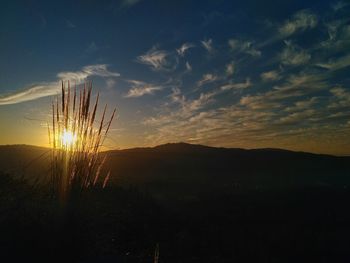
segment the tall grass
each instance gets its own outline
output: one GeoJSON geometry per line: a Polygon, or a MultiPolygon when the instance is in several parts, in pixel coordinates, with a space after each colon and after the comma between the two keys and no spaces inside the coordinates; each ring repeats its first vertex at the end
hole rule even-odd
{"type": "Polygon", "coordinates": [[[105,105],[100,121],[96,119],[99,103],[99,93],[96,99],[92,104],[92,82],[85,83],[83,87],[79,89],[75,86],[72,90],[69,83],[62,82],[62,89],[61,96],[57,98],[56,102],[52,102],[52,118],[51,125],[48,125],[48,131],[51,148],[51,175],[50,179],[53,195],[64,198],[71,194],[79,194],[82,190],[99,185],[105,188],[110,176],[110,172],[102,174],[102,167],[106,159],[106,155],[101,155],[101,148],[105,140],[115,115],[116,108],[106,121],[106,115],[107,105],[105,105]]]}

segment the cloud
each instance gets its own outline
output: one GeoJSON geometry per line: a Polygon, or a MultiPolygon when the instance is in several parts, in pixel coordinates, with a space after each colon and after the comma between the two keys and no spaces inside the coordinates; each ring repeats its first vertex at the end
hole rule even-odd
{"type": "Polygon", "coordinates": [[[234,89],[245,89],[249,87],[251,87],[252,84],[251,83],[249,78],[247,78],[245,82],[239,83],[232,83],[221,86],[220,90],[221,89],[223,91],[234,89]]]}
{"type": "Polygon", "coordinates": [[[320,42],[320,43],[317,47],[321,49],[322,49],[329,54],[333,53],[337,53],[343,51],[347,51],[350,44],[350,26],[348,23],[348,19],[343,17],[332,20],[324,24],[327,30],[329,38],[327,40],[320,42]]]}
{"type": "Polygon", "coordinates": [[[216,93],[211,92],[202,94],[197,98],[193,100],[186,100],[186,104],[180,104],[178,109],[174,109],[145,120],[144,124],[156,131],[146,136],[146,140],[150,141],[155,144],[157,144],[169,141],[169,138],[174,141],[185,141],[195,143],[214,144],[218,145],[218,143],[222,145],[223,141],[233,143],[237,148],[244,139],[250,141],[254,138],[259,137],[260,141],[270,130],[263,122],[268,122],[274,114],[270,113],[241,109],[237,106],[219,107],[215,107],[213,97],[216,93]],[[259,136],[254,132],[259,130],[259,136]],[[211,105],[208,110],[209,103],[211,105]]]}
{"type": "Polygon", "coordinates": [[[218,76],[217,75],[208,73],[209,74],[204,74],[201,79],[197,82],[197,86],[201,86],[215,81],[218,80],[218,76]]]}
{"type": "Polygon", "coordinates": [[[329,40],[331,40],[331,41],[335,39],[336,39],[338,32],[339,27],[340,27],[342,22],[339,20],[335,21],[333,21],[326,24],[326,27],[328,32],[329,40]]]}
{"type": "Polygon", "coordinates": [[[186,67],[186,71],[188,72],[192,71],[192,67],[188,61],[187,61],[185,65],[186,67]]]}
{"type": "Polygon", "coordinates": [[[213,43],[212,39],[209,39],[201,41],[202,46],[210,53],[214,51],[213,44],[213,43]]]}
{"type": "Polygon", "coordinates": [[[293,65],[295,66],[305,64],[310,60],[311,56],[307,51],[302,49],[296,45],[295,45],[290,41],[284,41],[286,45],[286,46],[282,52],[281,51],[280,57],[282,64],[289,65],[293,65]]]}
{"type": "Polygon", "coordinates": [[[261,94],[263,95],[257,94],[259,95],[250,95],[244,96],[240,99],[239,104],[240,106],[244,106],[246,108],[254,110],[265,110],[270,109],[268,110],[279,108],[282,106],[280,102],[272,100],[271,100],[267,94],[261,94]]]}
{"type": "Polygon", "coordinates": [[[332,88],[330,91],[333,95],[337,97],[342,99],[346,99],[350,101],[350,92],[349,92],[345,89],[339,86],[332,88]]]}
{"type": "Polygon", "coordinates": [[[110,90],[111,89],[115,86],[116,82],[114,79],[110,78],[106,80],[106,85],[108,90],[109,89],[110,90]]]}
{"type": "Polygon", "coordinates": [[[293,104],[295,105],[286,108],[285,111],[290,112],[300,111],[303,110],[308,109],[316,104],[319,100],[319,98],[317,97],[312,97],[311,99],[298,101],[293,104]]]}
{"type": "Polygon", "coordinates": [[[177,88],[172,88],[172,92],[170,96],[172,102],[174,103],[178,103],[182,105],[184,105],[186,100],[184,95],[182,95],[182,93],[180,89],[176,87],[177,88]]]}
{"type": "Polygon", "coordinates": [[[299,123],[303,121],[308,120],[312,117],[317,113],[317,111],[312,109],[308,109],[306,110],[292,113],[286,116],[281,117],[278,122],[280,124],[294,124],[299,123]]]}
{"type": "Polygon", "coordinates": [[[270,70],[272,71],[262,72],[260,76],[262,80],[266,82],[279,80],[281,77],[279,75],[278,71],[274,70],[270,70]]]}
{"type": "Polygon", "coordinates": [[[287,81],[280,86],[276,86],[271,90],[264,93],[252,95],[247,95],[241,98],[240,104],[246,107],[253,109],[271,109],[278,108],[282,107],[282,103],[287,99],[292,99],[319,92],[327,88],[327,84],[324,80],[324,76],[312,74],[301,73],[297,75],[291,75],[287,80],[287,81]]]}
{"type": "Polygon", "coordinates": [[[229,48],[230,46],[231,51],[236,52],[240,52],[248,54],[254,57],[258,57],[261,56],[261,51],[258,50],[253,47],[253,43],[249,41],[243,41],[236,39],[230,39],[228,42],[229,48]]]}
{"type": "Polygon", "coordinates": [[[124,97],[128,98],[132,98],[139,97],[146,95],[151,95],[155,93],[155,92],[164,89],[160,86],[150,84],[140,81],[132,80],[128,80],[128,82],[132,84],[132,87],[124,97]]]}
{"type": "Polygon", "coordinates": [[[144,125],[160,126],[167,125],[180,119],[187,119],[192,117],[197,112],[205,107],[209,104],[214,101],[214,96],[217,94],[214,92],[201,93],[196,99],[188,99],[182,94],[180,89],[174,88],[171,95],[170,94],[171,101],[180,107],[176,110],[172,110],[166,114],[162,114],[156,117],[151,117],[144,120],[144,125]]]}
{"type": "Polygon", "coordinates": [[[16,92],[15,93],[3,96],[0,96],[0,105],[14,104],[37,99],[44,97],[55,95],[60,92],[61,87],[59,84],[59,80],[67,81],[67,80],[74,81],[79,84],[86,79],[91,76],[110,77],[117,77],[121,74],[114,72],[112,72],[107,69],[107,65],[103,64],[97,64],[83,67],[82,70],[74,72],[61,72],[57,74],[57,78],[60,79],[56,81],[39,83],[40,84],[35,84],[25,88],[24,90],[16,92]]]}
{"type": "Polygon", "coordinates": [[[27,87],[22,91],[20,91],[10,95],[0,97],[0,105],[5,105],[14,104],[37,99],[48,96],[50,96],[58,94],[61,88],[61,87],[58,82],[50,82],[48,83],[42,83],[33,85],[29,87],[27,87]]]}
{"type": "Polygon", "coordinates": [[[183,110],[188,113],[193,113],[191,112],[196,111],[202,108],[206,105],[213,101],[213,97],[217,94],[214,92],[210,92],[206,93],[201,93],[198,99],[197,99],[190,101],[185,104],[184,105],[183,110]]]}
{"type": "Polygon", "coordinates": [[[137,57],[137,61],[140,63],[145,64],[151,66],[152,69],[156,71],[170,71],[175,70],[176,66],[177,68],[178,61],[176,57],[170,55],[170,53],[163,50],[159,50],[155,47],[151,49],[143,55],[137,57]]]}
{"type": "Polygon", "coordinates": [[[190,43],[184,43],[180,48],[176,49],[177,53],[181,56],[183,57],[185,54],[185,52],[189,49],[194,47],[194,45],[190,43]]]}
{"type": "Polygon", "coordinates": [[[232,62],[226,65],[226,71],[225,69],[226,75],[232,75],[234,73],[235,69],[235,67],[234,62],[232,62]]]}
{"type": "Polygon", "coordinates": [[[332,59],[325,63],[320,63],[316,64],[317,66],[330,70],[335,71],[333,70],[338,70],[350,66],[350,55],[346,55],[336,59],[332,59]]]}
{"type": "Polygon", "coordinates": [[[88,77],[90,76],[111,77],[118,77],[121,75],[118,73],[109,71],[106,64],[97,64],[95,65],[91,65],[83,67],[81,71],[71,72],[62,72],[57,74],[57,77],[62,80],[69,80],[82,81],[88,77]]]}
{"type": "Polygon", "coordinates": [[[331,6],[334,11],[338,11],[349,5],[350,4],[342,1],[339,1],[335,3],[331,5],[331,6]]]}
{"type": "Polygon", "coordinates": [[[308,29],[311,29],[316,27],[318,23],[318,19],[317,15],[308,10],[301,10],[293,15],[293,17],[285,22],[279,29],[279,33],[284,37],[287,37],[299,31],[304,31],[308,29]]]}
{"type": "Polygon", "coordinates": [[[349,91],[344,88],[340,86],[337,86],[330,89],[330,91],[333,96],[333,98],[331,98],[331,102],[328,106],[328,108],[335,109],[340,109],[338,110],[345,109],[350,109],[350,91],[349,91]]]}
{"type": "MultiPolygon", "coordinates": [[[[348,122],[350,111],[345,108],[330,108],[324,107],[324,101],[329,99],[323,95],[319,97],[311,95],[328,88],[322,75],[302,73],[289,77],[282,86],[276,87],[264,93],[245,96],[237,103],[225,106],[214,98],[223,92],[220,88],[211,92],[203,93],[194,99],[186,98],[179,88],[174,88],[168,98],[172,101],[164,108],[160,106],[158,114],[146,118],[143,122],[145,126],[145,142],[154,145],[171,141],[173,142],[182,141],[211,145],[231,147],[264,147],[268,146],[285,148],[287,144],[301,147],[300,141],[321,140],[334,136],[334,131],[340,134],[349,127],[348,122]],[[305,99],[305,95],[313,96],[309,99],[305,99]]],[[[333,95],[334,102],[339,102],[339,98],[348,96],[348,91],[341,87],[336,87],[330,90],[333,95]]]]}

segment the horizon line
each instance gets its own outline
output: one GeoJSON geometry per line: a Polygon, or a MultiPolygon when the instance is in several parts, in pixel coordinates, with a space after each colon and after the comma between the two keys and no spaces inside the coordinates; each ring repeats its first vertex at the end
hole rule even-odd
{"type": "MultiPolygon", "coordinates": [[[[117,148],[106,150],[100,151],[103,152],[120,151],[136,149],[153,149],[160,146],[169,145],[182,144],[194,146],[198,146],[211,148],[218,149],[234,149],[250,151],[259,150],[275,150],[291,152],[298,153],[304,153],[318,155],[322,155],[338,157],[350,157],[350,153],[344,154],[335,154],[320,152],[305,151],[299,150],[293,150],[285,148],[264,147],[260,148],[249,148],[233,147],[213,146],[202,144],[196,144],[184,142],[167,142],[169,143],[164,143],[152,146],[139,146],[123,148],[117,148]]],[[[23,144],[0,144],[0,147],[7,146],[27,146],[32,147],[45,148],[49,149],[52,147],[29,144],[25,144],[21,143],[23,144]]]]}

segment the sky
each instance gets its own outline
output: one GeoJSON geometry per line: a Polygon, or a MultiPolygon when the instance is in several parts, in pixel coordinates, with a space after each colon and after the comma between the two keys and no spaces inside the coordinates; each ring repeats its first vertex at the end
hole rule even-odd
{"type": "Polygon", "coordinates": [[[37,1],[27,0],[23,1],[1,1],[0,14],[0,144],[30,144],[44,146],[49,146],[46,123],[50,120],[50,108],[60,91],[60,81],[71,81],[79,86],[86,81],[92,81],[94,96],[99,92],[102,104],[107,103],[109,111],[117,107],[117,115],[105,146],[110,149],[150,146],[172,142],[184,142],[222,147],[253,148],[276,148],[350,156],[350,1],[311,1],[288,0],[284,1],[232,0],[190,1],[132,0],[37,1]]]}

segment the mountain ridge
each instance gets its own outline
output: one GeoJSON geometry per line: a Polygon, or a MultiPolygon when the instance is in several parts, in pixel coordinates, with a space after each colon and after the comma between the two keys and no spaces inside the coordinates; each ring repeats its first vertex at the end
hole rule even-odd
{"type": "MultiPolygon", "coordinates": [[[[170,143],[160,144],[155,146],[143,147],[137,147],[121,149],[115,149],[102,151],[103,153],[126,152],[156,151],[172,152],[191,151],[199,152],[200,150],[205,151],[225,151],[251,153],[271,152],[272,153],[282,153],[305,154],[318,156],[337,157],[350,157],[350,155],[336,155],[323,153],[319,153],[303,151],[298,151],[280,148],[269,148],[271,147],[263,148],[251,148],[251,149],[231,147],[222,147],[210,146],[199,144],[194,144],[182,142],[178,142],[174,143],[170,143]]],[[[15,149],[21,148],[41,150],[48,150],[51,148],[47,147],[27,144],[8,144],[4,145],[0,145],[0,149],[15,149]]]]}

